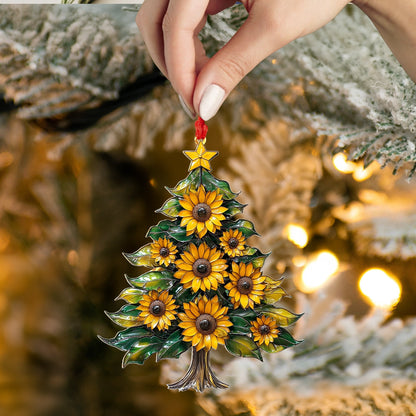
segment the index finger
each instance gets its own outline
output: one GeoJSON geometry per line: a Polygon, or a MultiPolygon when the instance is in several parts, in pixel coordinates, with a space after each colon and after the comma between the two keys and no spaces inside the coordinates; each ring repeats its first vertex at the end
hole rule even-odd
{"type": "Polygon", "coordinates": [[[196,61],[203,58],[204,52],[197,35],[205,23],[207,6],[210,0],[171,0],[163,20],[164,53],[166,68],[168,73],[168,77],[174,88],[182,97],[188,105],[192,108],[192,98],[196,77],[196,61]]]}

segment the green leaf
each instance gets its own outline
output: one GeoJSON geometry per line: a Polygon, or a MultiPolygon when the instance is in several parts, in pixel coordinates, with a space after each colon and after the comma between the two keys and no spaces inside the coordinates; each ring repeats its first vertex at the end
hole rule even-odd
{"type": "Polygon", "coordinates": [[[131,327],[122,331],[118,332],[114,338],[106,338],[99,336],[98,337],[100,340],[108,345],[116,348],[122,351],[126,351],[130,349],[132,345],[136,343],[139,339],[145,336],[150,336],[151,334],[147,327],[143,326],[138,326],[134,327],[131,327]]]}
{"type": "Polygon", "coordinates": [[[270,343],[267,345],[264,344],[260,345],[260,348],[266,352],[270,353],[274,353],[282,351],[285,347],[281,345],[275,345],[274,343],[270,343]]]}
{"type": "Polygon", "coordinates": [[[179,225],[175,224],[171,224],[171,225],[167,232],[170,238],[180,242],[189,242],[194,238],[193,234],[189,235],[186,234],[186,228],[184,227],[180,227],[179,225]]]}
{"type": "Polygon", "coordinates": [[[165,237],[171,239],[181,242],[188,242],[193,239],[193,235],[186,236],[186,228],[180,227],[177,221],[167,220],[163,220],[156,225],[151,227],[147,233],[145,237],[150,237],[154,240],[165,237]]]}
{"type": "Polygon", "coordinates": [[[247,264],[248,263],[252,263],[254,268],[262,268],[269,254],[264,254],[259,250],[256,248],[249,247],[245,252],[244,256],[235,257],[233,260],[238,263],[242,262],[247,264]]]}
{"type": "Polygon", "coordinates": [[[283,328],[279,328],[279,333],[278,337],[274,339],[274,344],[279,346],[283,346],[285,348],[291,347],[298,344],[303,341],[298,341],[294,339],[292,335],[285,329],[283,328]]]}
{"type": "Polygon", "coordinates": [[[170,226],[170,225],[175,222],[171,220],[162,220],[156,225],[151,227],[148,231],[146,235],[146,237],[150,237],[155,241],[156,241],[160,238],[166,237],[167,230],[168,230],[170,226]]]}
{"type": "Polygon", "coordinates": [[[251,309],[246,309],[239,308],[229,311],[228,315],[231,317],[229,318],[237,316],[244,318],[249,321],[254,321],[257,317],[257,315],[255,311],[251,309]]]}
{"type": "Polygon", "coordinates": [[[230,200],[238,196],[238,194],[231,191],[230,186],[227,182],[219,179],[213,176],[212,174],[205,170],[203,170],[202,175],[202,183],[207,191],[214,191],[218,189],[220,194],[222,195],[224,200],[230,200]]]}
{"type": "Polygon", "coordinates": [[[182,330],[179,329],[171,334],[165,342],[160,350],[157,355],[156,362],[162,359],[171,358],[177,358],[191,346],[191,344],[183,341],[182,330]]]}
{"type": "Polygon", "coordinates": [[[122,299],[127,302],[131,304],[136,304],[140,302],[142,298],[145,293],[143,290],[134,288],[125,288],[127,289],[123,289],[121,293],[116,297],[115,301],[122,299]]]}
{"type": "Polygon", "coordinates": [[[164,290],[170,288],[177,280],[174,278],[172,273],[165,269],[159,268],[145,273],[140,276],[136,277],[130,277],[126,275],[125,276],[128,282],[133,286],[140,289],[151,290],[164,290]]]}
{"type": "Polygon", "coordinates": [[[159,209],[155,211],[158,213],[162,213],[167,216],[175,218],[178,216],[179,212],[183,210],[182,206],[180,204],[178,199],[176,198],[172,198],[168,200],[164,203],[164,205],[159,209]]]}
{"type": "Polygon", "coordinates": [[[262,357],[260,352],[257,346],[253,340],[247,336],[243,335],[231,335],[225,342],[225,346],[228,352],[236,356],[245,357],[249,357],[256,358],[262,361],[262,357]]]}
{"type": "Polygon", "coordinates": [[[248,238],[254,235],[259,235],[256,231],[253,223],[247,220],[241,219],[240,219],[236,221],[232,221],[224,222],[223,224],[223,228],[227,230],[231,229],[241,231],[242,235],[246,238],[248,238]]]}
{"type": "Polygon", "coordinates": [[[199,169],[192,171],[186,178],[182,180],[173,188],[166,188],[172,195],[181,197],[185,194],[189,194],[190,191],[195,191],[200,183],[200,174],[199,169]]]}
{"type": "Polygon", "coordinates": [[[235,200],[225,200],[223,204],[223,206],[227,208],[227,211],[225,211],[224,215],[229,218],[243,212],[243,210],[246,205],[242,204],[235,200]]]}
{"type": "Polygon", "coordinates": [[[154,267],[155,264],[153,259],[151,257],[151,244],[146,244],[148,245],[143,246],[133,253],[122,253],[125,258],[126,258],[128,262],[134,266],[139,266],[154,267]]]}
{"type": "Polygon", "coordinates": [[[295,314],[283,308],[276,308],[270,305],[264,305],[256,308],[257,311],[262,313],[267,316],[269,316],[277,321],[279,327],[286,327],[296,322],[303,314],[295,314]]]}
{"type": "Polygon", "coordinates": [[[249,321],[242,317],[237,315],[233,315],[235,316],[230,316],[230,320],[233,324],[234,325],[230,328],[232,333],[237,334],[237,333],[242,334],[246,334],[250,332],[250,328],[251,324],[249,321]]]}
{"type": "Polygon", "coordinates": [[[125,305],[115,313],[105,312],[105,313],[114,323],[120,326],[127,328],[136,326],[140,326],[141,321],[138,317],[140,311],[136,309],[136,305],[125,305]]]}
{"type": "Polygon", "coordinates": [[[198,294],[199,293],[194,293],[191,288],[187,289],[184,289],[182,285],[180,285],[170,294],[172,294],[177,304],[189,303],[190,302],[194,300],[198,294]]]}
{"type": "Polygon", "coordinates": [[[267,285],[267,289],[265,290],[273,290],[277,288],[282,284],[283,278],[276,279],[269,276],[265,276],[265,281],[263,282],[267,285]]]}
{"type": "Polygon", "coordinates": [[[268,289],[264,292],[265,294],[263,299],[266,304],[272,305],[281,300],[282,297],[286,295],[286,293],[283,288],[278,287],[276,288],[268,289]]]}
{"type": "Polygon", "coordinates": [[[127,352],[123,357],[122,366],[124,368],[128,365],[133,363],[138,364],[143,364],[145,360],[155,353],[161,348],[163,344],[163,340],[155,336],[151,336],[149,337],[144,337],[138,340],[127,352]]]}

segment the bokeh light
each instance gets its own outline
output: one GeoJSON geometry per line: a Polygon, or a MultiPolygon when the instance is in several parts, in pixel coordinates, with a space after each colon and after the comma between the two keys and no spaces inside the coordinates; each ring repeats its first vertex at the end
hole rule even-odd
{"type": "Polygon", "coordinates": [[[334,166],[339,172],[347,174],[348,173],[353,173],[356,168],[356,164],[353,162],[347,160],[347,156],[343,153],[338,153],[332,157],[332,162],[334,166]]]}
{"type": "Polygon", "coordinates": [[[284,233],[288,240],[290,241],[298,247],[300,248],[304,248],[307,244],[309,239],[308,234],[305,228],[299,225],[295,224],[289,224],[284,228],[284,233]]]}
{"type": "Polygon", "coordinates": [[[339,262],[337,257],[331,252],[326,250],[318,253],[310,257],[300,275],[300,279],[295,279],[297,280],[296,284],[301,291],[305,293],[311,293],[316,291],[329,281],[329,280],[337,271],[339,267],[339,262]]]}
{"type": "Polygon", "coordinates": [[[378,268],[373,268],[364,272],[359,281],[359,289],[369,303],[374,306],[377,307],[390,310],[399,302],[401,295],[401,285],[399,281],[396,277],[382,269],[378,268]]]}

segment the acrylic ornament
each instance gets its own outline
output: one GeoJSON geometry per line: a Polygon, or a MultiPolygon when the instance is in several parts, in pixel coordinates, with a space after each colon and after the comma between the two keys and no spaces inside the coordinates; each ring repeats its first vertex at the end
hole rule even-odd
{"type": "Polygon", "coordinates": [[[245,207],[236,200],[237,194],[232,191],[228,183],[211,175],[211,161],[218,153],[205,149],[207,128],[201,118],[196,121],[195,151],[183,151],[190,161],[189,174],[173,188],[167,188],[171,196],[158,211],[168,217],[149,229],[147,236],[153,241],[132,253],[122,253],[132,265],[151,269],[137,277],[126,277],[130,287],[123,290],[117,298],[127,302],[116,313],[106,313],[113,322],[125,328],[113,338],[100,338],[103,342],[125,352],[122,363],[123,367],[130,364],[142,364],[155,353],[156,360],[177,358],[187,350],[191,349],[191,361],[187,373],[178,381],[167,386],[171,389],[183,390],[192,389],[201,392],[208,387],[227,388],[226,384],[218,380],[210,366],[209,355],[221,345],[233,356],[262,359],[262,352],[274,353],[298,344],[286,328],[298,320],[300,316],[275,305],[286,293],[281,287],[281,280],[266,276],[261,271],[267,255],[247,244],[247,239],[257,234],[252,222],[238,217],[245,207]]]}

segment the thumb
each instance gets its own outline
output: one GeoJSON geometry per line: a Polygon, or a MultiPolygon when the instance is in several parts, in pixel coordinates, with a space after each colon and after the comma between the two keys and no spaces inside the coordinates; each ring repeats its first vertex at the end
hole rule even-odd
{"type": "Polygon", "coordinates": [[[254,7],[245,22],[228,43],[213,56],[203,67],[199,73],[196,81],[193,98],[193,103],[202,119],[208,120],[215,115],[228,95],[237,84],[259,63],[273,52],[288,43],[291,39],[278,39],[275,21],[271,22],[269,17],[266,23],[261,17],[262,13],[255,13],[254,7]]]}

